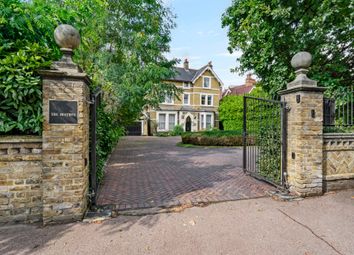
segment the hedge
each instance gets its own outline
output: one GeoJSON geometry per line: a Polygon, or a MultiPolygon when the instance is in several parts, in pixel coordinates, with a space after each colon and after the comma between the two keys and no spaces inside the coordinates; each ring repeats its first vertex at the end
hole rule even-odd
{"type": "MultiPolygon", "coordinates": [[[[225,97],[220,101],[219,112],[219,116],[220,120],[223,124],[224,130],[243,130],[243,95],[230,95],[225,97]]],[[[261,87],[255,87],[252,91],[248,96],[266,98],[269,96],[263,91],[262,91],[261,87]]],[[[248,107],[248,112],[251,112],[258,105],[254,104],[250,104],[248,107]]],[[[257,122],[258,120],[257,118],[253,121],[257,122]]],[[[250,122],[254,120],[249,119],[250,122]]],[[[252,118],[252,115],[248,116],[252,118]]],[[[257,125],[252,125],[255,126],[257,125]]]]}
{"type": "Polygon", "coordinates": [[[242,135],[241,131],[226,131],[212,130],[214,131],[194,132],[189,132],[182,134],[182,143],[185,144],[189,144],[205,146],[242,146],[242,135]]]}

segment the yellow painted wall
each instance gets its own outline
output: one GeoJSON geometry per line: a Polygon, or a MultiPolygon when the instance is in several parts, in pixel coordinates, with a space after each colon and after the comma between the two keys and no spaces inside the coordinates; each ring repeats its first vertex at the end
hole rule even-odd
{"type": "MultiPolygon", "coordinates": [[[[221,85],[213,74],[208,70],[201,75],[196,81],[191,88],[187,89],[184,88],[183,87],[183,82],[179,82],[175,81],[171,82],[172,83],[178,87],[183,89],[185,93],[190,93],[190,105],[191,105],[196,109],[194,110],[198,110],[204,107],[211,108],[216,107],[216,109],[219,105],[220,95],[220,87],[221,85]],[[201,94],[206,94],[213,95],[213,105],[211,106],[201,106],[201,94]],[[206,76],[211,77],[211,87],[210,89],[206,88],[203,88],[203,77],[206,76]]],[[[178,106],[176,110],[180,108],[183,104],[183,94],[181,94],[178,100],[178,98],[174,98],[174,105],[178,106]]],[[[163,108],[164,106],[168,106],[172,107],[172,105],[168,104],[161,104],[160,107],[163,108]]]]}
{"type": "MultiPolygon", "coordinates": [[[[190,93],[190,105],[183,105],[183,94],[179,94],[179,98],[174,98],[174,104],[167,104],[161,103],[159,106],[160,109],[152,109],[148,112],[150,112],[151,127],[153,130],[156,129],[157,121],[157,115],[156,111],[181,111],[182,106],[189,107],[194,111],[215,112],[215,117],[214,121],[218,122],[218,109],[220,97],[220,89],[221,85],[211,72],[208,70],[202,74],[190,88],[183,88],[183,82],[173,81],[168,81],[171,83],[182,89],[186,93],[190,93]],[[201,105],[201,94],[212,95],[213,97],[213,106],[201,105]],[[211,88],[203,88],[203,76],[207,76],[211,77],[211,88]]],[[[193,117],[193,131],[200,130],[198,117],[200,113],[191,111],[190,113],[193,117]]],[[[147,135],[147,121],[144,121],[144,135],[147,135]]],[[[183,112],[188,112],[188,110],[184,110],[183,112]]],[[[182,112],[179,113],[183,116],[182,112]]]]}

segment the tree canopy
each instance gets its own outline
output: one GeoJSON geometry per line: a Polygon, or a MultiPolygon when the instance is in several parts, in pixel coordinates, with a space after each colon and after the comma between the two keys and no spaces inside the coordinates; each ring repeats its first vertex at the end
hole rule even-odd
{"type": "Polygon", "coordinates": [[[78,29],[81,36],[81,43],[79,48],[74,51],[74,60],[89,76],[93,81],[91,89],[102,88],[104,92],[103,102],[98,110],[97,130],[98,144],[95,149],[99,159],[97,168],[97,176],[100,180],[103,175],[103,168],[105,161],[121,135],[123,127],[130,122],[139,119],[142,109],[151,106],[156,106],[162,101],[166,94],[175,95],[178,90],[173,84],[163,84],[163,80],[172,75],[175,61],[169,61],[164,57],[164,53],[169,50],[170,30],[174,27],[173,16],[169,9],[164,6],[161,0],[131,0],[127,1],[105,0],[8,0],[0,2],[0,134],[40,134],[42,129],[43,114],[42,107],[42,88],[37,70],[49,68],[52,62],[58,60],[62,54],[54,41],[53,34],[55,27],[60,24],[69,24],[78,29]]]}
{"type": "Polygon", "coordinates": [[[48,68],[52,61],[59,59],[61,54],[58,47],[54,42],[53,33],[56,26],[60,24],[71,24],[79,30],[82,40],[80,47],[75,52],[74,61],[80,65],[93,80],[93,89],[99,85],[105,90],[105,113],[111,116],[110,120],[120,126],[138,118],[143,108],[149,106],[156,106],[163,98],[165,94],[175,94],[177,90],[172,84],[165,84],[161,81],[172,74],[174,61],[168,61],[163,54],[169,50],[170,30],[174,27],[173,16],[160,0],[134,0],[126,1],[104,0],[34,0],[30,1],[12,0],[0,1],[0,132],[7,133],[40,133],[42,120],[40,79],[37,73],[37,69],[48,68]]]}
{"type": "Polygon", "coordinates": [[[235,0],[222,16],[222,26],[228,28],[229,46],[229,51],[241,50],[244,54],[239,58],[240,66],[235,68],[234,71],[245,72],[251,70],[260,78],[264,89],[272,94],[286,87],[286,83],[294,79],[294,72],[290,65],[291,58],[297,51],[309,51],[313,56],[313,63],[309,73],[310,77],[319,81],[319,85],[327,87],[329,93],[339,91],[351,84],[354,78],[354,3],[350,0],[325,0],[321,1],[313,0],[292,0],[288,1],[276,0],[235,0]]]}

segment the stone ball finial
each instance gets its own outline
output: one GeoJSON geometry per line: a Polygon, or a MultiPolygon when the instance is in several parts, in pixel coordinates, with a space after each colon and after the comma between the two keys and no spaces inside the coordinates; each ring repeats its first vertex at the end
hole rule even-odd
{"type": "Polygon", "coordinates": [[[302,51],[304,52],[299,52],[294,55],[291,60],[291,65],[295,70],[302,69],[308,69],[310,66],[312,62],[312,55],[308,52],[302,51]]]}
{"type": "Polygon", "coordinates": [[[77,48],[80,44],[80,35],[78,31],[72,26],[67,24],[62,24],[58,26],[57,26],[54,32],[54,37],[56,42],[60,48],[73,49],[77,48]]]}

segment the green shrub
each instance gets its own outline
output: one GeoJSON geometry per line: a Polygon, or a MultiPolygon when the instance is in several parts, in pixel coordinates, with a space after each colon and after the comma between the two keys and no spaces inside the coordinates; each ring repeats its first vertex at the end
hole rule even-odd
{"type": "Polygon", "coordinates": [[[49,64],[46,60],[46,56],[50,50],[45,48],[41,48],[36,42],[16,52],[6,54],[0,61],[0,132],[10,134],[36,134],[41,132],[43,116],[42,109],[42,93],[39,76],[34,74],[38,68],[43,68],[49,64]]]}
{"type": "Polygon", "coordinates": [[[354,126],[350,126],[346,127],[342,126],[325,126],[323,132],[326,133],[354,133],[354,126]]]}
{"type": "MultiPolygon", "coordinates": [[[[71,6],[78,6],[72,1],[64,5],[58,1],[33,0],[33,1],[13,0],[0,1],[0,133],[5,134],[40,134],[42,130],[43,115],[42,108],[42,88],[39,75],[36,72],[41,69],[47,69],[50,65],[51,61],[58,60],[61,54],[59,48],[54,41],[53,32],[55,28],[58,24],[72,24],[82,32],[81,27],[88,27],[88,17],[85,21],[78,10],[74,10],[71,6]]],[[[85,41],[89,41],[92,45],[91,37],[86,39],[88,35],[82,33],[82,43],[80,49],[84,47],[85,41]]]]}
{"type": "Polygon", "coordinates": [[[176,125],[172,131],[155,132],[155,135],[161,137],[178,136],[183,134],[184,132],[183,127],[180,125],[176,125]]]}
{"type": "Polygon", "coordinates": [[[13,134],[39,134],[42,129],[42,88],[40,82],[40,78],[36,72],[39,69],[47,68],[50,64],[50,60],[56,56],[55,51],[50,50],[50,45],[55,45],[52,33],[47,33],[47,29],[54,29],[53,19],[41,13],[33,14],[28,4],[18,0],[8,0],[6,1],[0,1],[0,133],[13,134]]]}
{"type": "Polygon", "coordinates": [[[168,132],[156,132],[155,135],[159,137],[166,137],[170,136],[170,133],[168,132]]]}
{"type": "Polygon", "coordinates": [[[183,134],[184,132],[184,130],[182,126],[180,125],[176,125],[172,131],[170,133],[171,136],[178,136],[183,134]]]}
{"type": "Polygon", "coordinates": [[[274,182],[280,184],[281,180],[281,145],[280,124],[279,127],[275,127],[271,128],[269,127],[261,128],[258,136],[257,145],[259,149],[259,156],[256,162],[259,170],[259,174],[274,182]]]}
{"type": "Polygon", "coordinates": [[[99,107],[97,113],[97,142],[96,151],[98,159],[97,164],[97,178],[100,183],[104,175],[103,169],[108,157],[116,145],[119,139],[124,133],[124,129],[119,126],[114,120],[116,115],[105,110],[106,105],[103,102],[99,107]]]}

